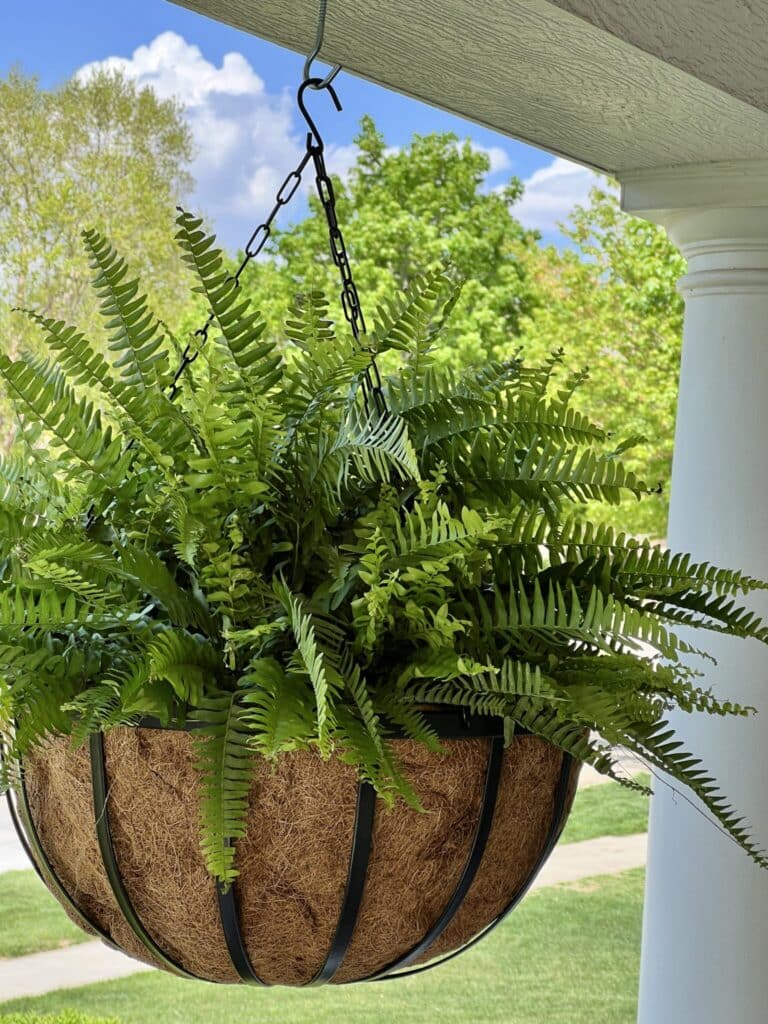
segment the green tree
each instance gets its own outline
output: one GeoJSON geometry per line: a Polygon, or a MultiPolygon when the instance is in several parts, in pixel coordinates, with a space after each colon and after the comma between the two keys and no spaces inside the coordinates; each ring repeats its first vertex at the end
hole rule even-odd
{"type": "Polygon", "coordinates": [[[607,429],[621,436],[639,434],[647,439],[624,457],[625,464],[652,485],[662,484],[662,490],[637,504],[616,508],[590,509],[590,514],[631,531],[661,537],[665,535],[679,368],[683,306],[675,286],[686,265],[661,228],[622,213],[614,193],[607,188],[595,188],[586,207],[577,207],[564,229],[573,246],[557,252],[552,246],[529,257],[529,271],[537,279],[542,301],[528,314],[521,331],[526,357],[534,360],[562,346],[569,366],[589,368],[590,382],[579,392],[581,409],[607,429]]]}
{"type": "MultiPolygon", "coordinates": [[[[334,177],[339,217],[351,255],[363,308],[370,326],[378,305],[409,284],[415,273],[448,262],[465,283],[437,358],[459,368],[491,358],[506,359],[522,348],[527,359],[538,362],[562,347],[569,368],[590,367],[590,383],[578,393],[582,410],[617,435],[633,434],[647,438],[624,457],[631,469],[661,491],[634,505],[590,509],[591,517],[611,521],[625,529],[658,537],[665,534],[682,322],[682,304],[675,287],[684,263],[661,229],[622,213],[610,188],[594,189],[588,206],[576,208],[564,230],[571,243],[568,248],[539,247],[537,233],[525,230],[513,214],[523,190],[517,178],[496,192],[484,187],[490,163],[485,155],[451,134],[417,136],[404,148],[393,151],[367,116],[356,139],[358,159],[345,180],[334,177]]],[[[283,312],[299,296],[315,289],[333,298],[339,294],[338,273],[329,256],[327,229],[320,203],[312,196],[309,215],[296,224],[277,226],[262,262],[243,277],[244,290],[262,312],[274,336],[281,337],[283,312]]],[[[205,315],[202,303],[186,325],[193,329],[205,315]]],[[[340,303],[333,301],[332,317],[341,319],[340,303]]]]}
{"type": "Polygon", "coordinates": [[[96,226],[117,240],[132,266],[150,283],[152,300],[169,318],[179,312],[182,277],[174,251],[174,208],[193,184],[187,169],[192,153],[191,136],[181,108],[175,101],[160,101],[150,88],[141,88],[120,74],[101,72],[84,81],[74,79],[53,90],[41,89],[36,79],[14,70],[0,85],[0,328],[6,353],[38,344],[39,333],[21,315],[11,313],[11,307],[32,308],[44,315],[56,315],[87,330],[96,322],[96,307],[89,283],[91,274],[79,234],[84,227],[96,226]]]}
{"type": "MultiPolygon", "coordinates": [[[[415,273],[424,272],[446,261],[465,282],[453,322],[456,327],[442,356],[460,365],[485,360],[493,351],[509,348],[524,316],[531,312],[536,299],[523,257],[537,243],[538,233],[524,229],[510,211],[523,188],[515,177],[498,192],[483,188],[490,166],[488,156],[450,133],[415,136],[407,146],[397,150],[390,149],[370,117],[365,116],[355,142],[359,150],[356,162],[346,180],[333,177],[338,209],[367,321],[372,321],[377,306],[408,285],[415,273]]],[[[280,316],[298,295],[317,288],[330,296],[338,295],[338,273],[329,256],[327,229],[320,204],[313,195],[308,218],[276,232],[269,248],[270,258],[244,280],[244,287],[273,328],[280,330],[280,316]]],[[[342,314],[337,302],[331,311],[338,318],[342,314]]]]}

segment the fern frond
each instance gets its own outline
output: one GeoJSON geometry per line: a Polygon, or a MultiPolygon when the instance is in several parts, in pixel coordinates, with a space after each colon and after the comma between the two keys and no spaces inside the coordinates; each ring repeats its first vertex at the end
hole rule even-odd
{"type": "Polygon", "coordinates": [[[768,588],[768,584],[739,571],[716,567],[707,562],[697,563],[687,554],[671,552],[647,540],[638,540],[603,524],[595,524],[570,517],[565,519],[548,542],[554,561],[581,562],[606,555],[611,558],[613,575],[638,589],[641,595],[648,593],[660,595],[668,591],[676,592],[700,589],[712,591],[715,595],[745,593],[768,588]]]}
{"type": "Polygon", "coordinates": [[[667,721],[663,720],[648,726],[635,726],[631,732],[627,731],[622,738],[622,744],[648,764],[670,775],[698,797],[722,828],[750,857],[759,867],[768,868],[768,853],[757,845],[745,818],[739,817],[718,789],[716,782],[701,766],[701,761],[685,751],[683,743],[675,738],[676,734],[667,721]]]}
{"type": "Polygon", "coordinates": [[[379,306],[376,313],[376,323],[373,333],[374,350],[380,352],[394,349],[408,353],[411,366],[416,373],[423,371],[428,353],[448,314],[457,300],[461,289],[442,268],[437,268],[412,280],[407,291],[397,298],[379,306]]]}
{"type": "Polygon", "coordinates": [[[145,295],[140,294],[139,278],[128,279],[128,265],[96,230],[90,229],[81,233],[94,275],[94,289],[100,301],[100,310],[110,334],[108,348],[118,355],[114,366],[120,370],[125,383],[154,394],[161,393],[169,382],[168,362],[159,321],[148,308],[145,295]]]}
{"type": "Polygon", "coordinates": [[[30,417],[41,424],[51,436],[54,444],[64,456],[76,462],[85,476],[98,477],[105,487],[117,487],[125,476],[130,456],[124,450],[124,440],[118,435],[113,436],[110,427],[102,428],[102,416],[89,402],[78,398],[58,371],[49,366],[44,375],[36,368],[23,361],[12,362],[0,352],[0,375],[4,379],[10,396],[22,417],[30,417]]]}
{"type": "Polygon", "coordinates": [[[265,757],[272,759],[282,752],[307,747],[314,736],[315,728],[315,710],[305,691],[301,681],[286,673],[277,661],[271,658],[258,658],[251,662],[239,685],[246,690],[242,698],[255,748],[265,757]]]}
{"type": "Polygon", "coordinates": [[[417,406],[404,414],[416,447],[426,447],[448,439],[463,436],[470,439],[480,430],[491,431],[499,442],[506,443],[514,442],[517,447],[528,447],[537,441],[547,441],[555,443],[592,444],[604,442],[606,436],[604,431],[566,403],[507,392],[501,392],[492,403],[485,394],[482,399],[455,394],[445,394],[428,405],[417,406]]]}
{"type": "Polygon", "coordinates": [[[315,693],[318,746],[323,756],[329,756],[331,747],[330,731],[334,718],[332,695],[341,686],[341,677],[329,661],[327,653],[318,641],[314,616],[308,611],[302,598],[292,593],[283,580],[276,580],[273,585],[274,591],[287,615],[290,628],[295,639],[299,664],[310,680],[315,693]]]}
{"type": "Polygon", "coordinates": [[[523,453],[515,445],[502,442],[494,433],[478,432],[471,441],[453,437],[428,449],[428,458],[445,462],[454,478],[474,483],[486,489],[492,495],[508,500],[513,497],[526,502],[558,502],[565,497],[578,501],[597,500],[617,504],[626,491],[642,497],[649,489],[619,462],[600,456],[592,448],[566,447],[553,441],[533,445],[523,453]]]}
{"type": "Polygon", "coordinates": [[[34,590],[26,593],[22,585],[18,585],[12,589],[0,591],[0,636],[16,636],[21,631],[29,629],[45,632],[70,631],[79,626],[87,626],[93,629],[114,625],[127,618],[130,610],[122,608],[106,611],[79,599],[78,594],[71,592],[63,596],[53,589],[34,590]]]}
{"type": "Polygon", "coordinates": [[[118,724],[134,724],[136,716],[128,716],[121,714],[122,701],[120,684],[115,680],[107,680],[87,690],[62,706],[62,711],[70,713],[73,718],[71,735],[73,744],[80,747],[89,736],[118,724]]]}
{"type": "Polygon", "coordinates": [[[200,807],[201,847],[208,870],[225,888],[231,885],[239,874],[235,866],[235,841],[245,836],[249,793],[253,778],[253,751],[247,716],[235,692],[217,695],[207,695],[190,717],[201,726],[193,734],[197,768],[201,778],[201,803],[200,807]]]}
{"type": "Polygon", "coordinates": [[[393,537],[391,555],[385,561],[383,567],[385,571],[421,564],[428,559],[436,562],[461,560],[482,541],[494,541],[494,520],[481,517],[476,511],[464,507],[460,511],[460,520],[453,517],[447,504],[439,500],[429,519],[425,518],[421,504],[417,503],[402,516],[393,513],[392,522],[393,537]]]}
{"type": "Polygon", "coordinates": [[[346,484],[353,470],[365,482],[387,482],[392,478],[392,469],[407,479],[418,480],[420,476],[416,455],[409,437],[407,425],[403,419],[387,413],[383,414],[373,411],[367,415],[362,415],[355,409],[351,409],[348,418],[342,423],[337,439],[330,450],[331,454],[338,453],[343,455],[338,482],[339,486],[346,484]]]}
{"type": "Polygon", "coordinates": [[[205,693],[219,688],[217,684],[223,668],[223,660],[209,642],[183,631],[166,629],[156,635],[147,646],[147,656],[150,680],[164,680],[168,682],[182,705],[200,706],[205,693]]]}
{"type": "Polygon", "coordinates": [[[264,395],[282,378],[282,361],[273,341],[261,342],[265,326],[258,311],[252,311],[249,300],[240,298],[239,282],[225,270],[222,252],[215,247],[215,236],[206,236],[201,220],[182,210],[176,221],[178,229],[176,239],[183,253],[183,259],[195,273],[199,281],[195,290],[204,296],[209,305],[221,334],[221,343],[226,347],[246,385],[255,396],[264,395]]]}
{"type": "Polygon", "coordinates": [[[207,632],[215,632],[209,612],[195,594],[182,588],[177,584],[164,562],[155,554],[132,545],[124,545],[119,550],[119,562],[123,574],[134,581],[142,591],[154,598],[165,608],[174,624],[182,627],[195,626],[207,632]]]}
{"type": "Polygon", "coordinates": [[[75,328],[55,319],[44,317],[33,311],[23,310],[25,314],[42,329],[49,350],[56,353],[58,365],[74,386],[87,388],[96,392],[123,431],[149,453],[156,465],[167,466],[170,460],[167,451],[177,452],[191,440],[183,417],[160,389],[148,390],[114,377],[110,365],[91,345],[85,336],[75,328]]]}

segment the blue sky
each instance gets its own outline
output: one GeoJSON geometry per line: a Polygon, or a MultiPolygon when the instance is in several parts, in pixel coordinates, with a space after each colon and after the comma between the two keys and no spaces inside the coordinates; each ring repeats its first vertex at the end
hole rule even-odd
{"type": "MultiPolygon", "coordinates": [[[[302,56],[212,21],[163,0],[131,0],[130,5],[82,0],[65,4],[58,0],[15,0],[3,10],[0,44],[0,75],[17,65],[48,88],[105,61],[155,88],[162,95],[175,95],[185,104],[196,141],[197,153],[193,170],[198,183],[194,203],[212,218],[224,242],[236,249],[270,205],[272,192],[295,162],[303,139],[292,100],[302,72],[302,56]]],[[[487,150],[493,166],[486,185],[491,189],[516,174],[526,182],[526,194],[516,213],[524,223],[540,229],[547,240],[558,240],[557,222],[563,220],[575,202],[584,200],[593,178],[589,171],[489,130],[397,94],[342,74],[337,82],[344,109],[323,119],[330,168],[342,174],[354,160],[353,137],[361,115],[370,113],[391,146],[402,146],[414,134],[449,130],[487,150]]]]}

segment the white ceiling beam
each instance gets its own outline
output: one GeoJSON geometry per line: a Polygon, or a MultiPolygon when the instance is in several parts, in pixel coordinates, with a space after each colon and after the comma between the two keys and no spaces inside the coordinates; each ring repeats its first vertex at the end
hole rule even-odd
{"type": "MultiPolygon", "coordinates": [[[[409,0],[329,0],[323,57],[355,74],[550,151],[610,172],[663,166],[768,157],[768,10],[754,14],[748,47],[742,47],[738,70],[732,53],[746,31],[744,18],[729,17],[744,0],[635,0],[631,3],[609,0],[409,0]],[[731,89],[722,82],[729,66],[711,55],[723,53],[733,68],[731,89]],[[688,37],[665,42],[665,33],[683,25],[688,37]],[[707,8],[710,18],[694,18],[697,8],[707,8]],[[645,7],[650,21],[641,25],[645,7]]],[[[316,25],[318,0],[172,0],[192,10],[305,54],[312,48],[316,25]]]]}

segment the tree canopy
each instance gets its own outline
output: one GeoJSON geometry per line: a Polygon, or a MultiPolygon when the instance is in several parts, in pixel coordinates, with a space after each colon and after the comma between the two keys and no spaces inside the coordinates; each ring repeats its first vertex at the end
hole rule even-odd
{"type": "MultiPolygon", "coordinates": [[[[370,117],[364,117],[355,141],[359,156],[345,180],[334,176],[338,212],[350,253],[365,313],[372,320],[376,307],[408,285],[416,273],[425,273],[447,262],[465,283],[454,315],[450,344],[441,356],[462,366],[483,360],[489,351],[502,347],[518,334],[522,318],[532,311],[536,299],[524,256],[537,244],[538,233],[525,229],[513,215],[513,205],[522,192],[521,182],[514,178],[498,192],[483,187],[490,168],[489,156],[451,133],[416,135],[403,149],[390,148],[370,117]]],[[[246,291],[273,326],[280,326],[280,314],[299,294],[318,289],[330,295],[337,293],[337,272],[329,254],[326,225],[320,203],[312,195],[309,216],[299,222],[275,231],[269,250],[271,259],[244,282],[246,291]]],[[[332,313],[342,316],[338,305],[332,313]]]]}
{"type": "Polygon", "coordinates": [[[47,316],[54,314],[88,328],[98,319],[89,286],[90,271],[79,236],[85,226],[99,227],[116,240],[133,265],[144,272],[153,298],[167,316],[178,313],[181,277],[173,246],[174,208],[193,185],[187,168],[192,155],[191,134],[179,103],[162,99],[119,73],[100,71],[83,80],[75,78],[53,90],[42,89],[36,79],[16,70],[0,82],[0,295],[0,324],[5,352],[34,343],[35,334],[24,317],[11,317],[9,307],[33,308],[47,316]]]}
{"type": "Polygon", "coordinates": [[[622,509],[591,510],[590,514],[657,538],[665,535],[673,444],[682,330],[683,305],[675,286],[684,271],[684,260],[660,227],[621,212],[615,193],[607,188],[593,189],[588,206],[576,208],[563,230],[572,245],[559,251],[551,247],[532,255],[538,267],[534,274],[542,298],[522,327],[521,338],[528,356],[535,359],[561,346],[570,361],[589,367],[590,380],[580,393],[582,410],[612,433],[639,435],[647,439],[625,456],[626,465],[652,483],[661,485],[659,493],[622,509]]]}
{"type": "MultiPolygon", "coordinates": [[[[581,409],[611,433],[643,435],[647,440],[626,457],[629,467],[647,480],[667,484],[671,462],[683,306],[674,288],[684,264],[661,229],[623,214],[609,185],[594,191],[587,206],[575,209],[564,229],[567,247],[542,246],[538,233],[523,227],[515,212],[524,187],[517,177],[494,189],[488,187],[489,158],[482,150],[450,133],[417,135],[403,148],[391,148],[370,117],[364,117],[355,141],[357,158],[347,175],[333,177],[338,209],[366,316],[373,323],[377,308],[421,273],[448,265],[464,285],[435,359],[459,369],[491,359],[508,359],[522,348],[527,358],[540,360],[562,347],[569,368],[590,367],[590,383],[579,392],[581,409]]],[[[146,282],[150,300],[163,316],[193,331],[204,316],[203,305],[188,299],[173,252],[173,209],[190,189],[191,136],[182,108],[116,73],[101,72],[47,91],[17,70],[0,84],[0,324],[6,353],[39,344],[27,319],[11,316],[10,306],[30,307],[91,329],[98,318],[87,288],[89,269],[80,247],[80,230],[87,224],[109,235],[146,282]]],[[[265,316],[271,336],[280,344],[284,337],[284,311],[314,291],[338,295],[337,273],[330,256],[322,207],[312,195],[306,217],[277,224],[262,260],[242,278],[243,292],[265,316]]],[[[636,505],[590,513],[619,523],[625,529],[658,537],[665,533],[667,490],[636,505]]],[[[335,321],[343,318],[338,301],[330,309],[335,321]]]]}

